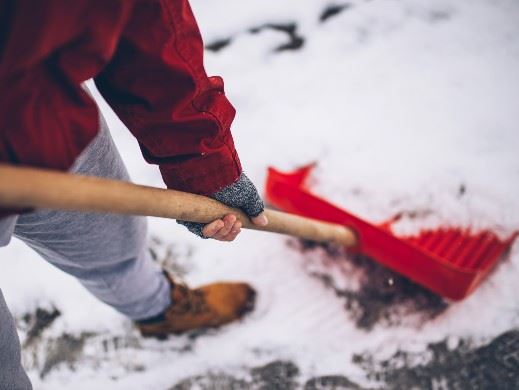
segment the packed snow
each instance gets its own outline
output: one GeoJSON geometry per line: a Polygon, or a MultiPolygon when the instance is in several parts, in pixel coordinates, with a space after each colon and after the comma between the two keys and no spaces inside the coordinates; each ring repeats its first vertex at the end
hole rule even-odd
{"type": "MultiPolygon", "coordinates": [[[[414,212],[419,217],[401,222],[404,232],[426,226],[467,226],[489,228],[505,235],[519,229],[519,3],[513,0],[388,0],[343,2],[334,15],[323,16],[330,2],[322,0],[281,1],[191,0],[206,44],[225,42],[220,50],[206,51],[207,72],[224,76],[227,93],[238,112],[232,131],[245,171],[262,191],[268,165],[288,170],[315,160],[318,164],[311,179],[312,191],[373,222],[384,221],[399,212],[414,212]]],[[[480,345],[506,331],[519,328],[519,246],[517,242],[479,289],[462,302],[438,304],[438,313],[424,316],[420,309],[397,311],[391,321],[375,321],[370,327],[361,327],[336,291],[360,291],[367,271],[344,254],[332,254],[321,247],[305,248],[295,240],[267,233],[245,232],[232,244],[197,239],[173,221],[150,218],[150,246],[159,258],[171,262],[191,286],[218,280],[245,280],[259,290],[257,309],[243,321],[194,339],[179,336],[163,342],[141,338],[129,321],[92,297],[72,278],[48,265],[17,240],[1,250],[0,286],[19,325],[22,345],[28,336],[23,317],[41,308],[62,313],[43,332],[38,343],[25,346],[23,359],[36,389],[121,389],[168,389],[186,377],[221,371],[244,379],[251,375],[247,369],[277,360],[294,361],[304,379],[322,375],[344,375],[365,387],[378,385],[352,357],[367,353],[384,360],[400,349],[427,360],[427,345],[444,340],[454,350],[462,339],[480,345]],[[77,341],[78,349],[67,352],[73,356],[49,366],[48,357],[64,334],[77,341]]],[[[135,140],[94,90],[134,182],[163,187],[158,168],[145,164],[135,140]]]]}

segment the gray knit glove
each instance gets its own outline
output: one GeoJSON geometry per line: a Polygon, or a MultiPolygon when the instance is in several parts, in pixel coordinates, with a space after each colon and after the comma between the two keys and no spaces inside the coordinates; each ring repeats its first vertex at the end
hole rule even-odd
{"type": "MultiPolygon", "coordinates": [[[[264,204],[255,186],[243,172],[237,181],[212,195],[210,197],[219,201],[228,206],[242,209],[249,217],[255,217],[264,211],[264,204]]],[[[203,235],[202,230],[206,224],[177,220],[178,223],[184,226],[193,233],[203,238],[208,238],[203,235]]]]}

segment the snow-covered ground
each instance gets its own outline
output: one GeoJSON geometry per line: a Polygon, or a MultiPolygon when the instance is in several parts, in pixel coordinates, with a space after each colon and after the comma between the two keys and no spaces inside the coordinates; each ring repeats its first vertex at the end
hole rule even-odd
{"type": "MultiPolygon", "coordinates": [[[[444,224],[490,228],[506,234],[519,228],[519,3],[514,0],[356,0],[332,3],[328,1],[222,0],[215,2],[191,0],[208,49],[206,57],[207,72],[224,76],[228,96],[239,111],[232,130],[245,171],[261,189],[269,164],[287,170],[311,161],[319,162],[312,180],[315,192],[370,220],[379,221],[406,210],[419,216],[402,228],[444,224]]],[[[196,338],[176,337],[164,342],[142,339],[127,320],[90,296],[74,279],[50,267],[16,240],[1,252],[0,286],[19,325],[26,365],[36,389],[169,389],[183,389],[300,388],[356,388],[352,381],[365,388],[451,388],[457,379],[461,388],[470,388],[469,375],[481,375],[480,388],[496,388],[492,375],[502,374],[501,388],[515,388],[519,369],[519,246],[518,242],[481,287],[463,302],[448,303],[364,259],[356,258],[274,235],[244,232],[233,245],[196,239],[171,220],[150,219],[150,246],[159,258],[173,265],[192,286],[218,279],[250,281],[259,292],[258,307],[245,321],[196,338]],[[485,374],[485,363],[504,358],[485,374]],[[335,379],[314,379],[333,374],[335,379]]],[[[133,138],[101,100],[100,104],[135,182],[163,186],[157,167],[146,165],[133,138]]]]}

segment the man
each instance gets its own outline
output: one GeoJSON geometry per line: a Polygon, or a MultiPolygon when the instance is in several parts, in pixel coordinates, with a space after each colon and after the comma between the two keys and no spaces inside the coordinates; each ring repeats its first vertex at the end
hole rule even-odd
{"type": "MultiPolygon", "coordinates": [[[[203,46],[199,31],[187,0],[75,0],[0,0],[0,162],[70,171],[75,173],[130,180],[97,107],[81,84],[93,77],[100,92],[138,140],[145,160],[159,166],[166,185],[170,188],[211,196],[231,206],[242,208],[257,225],[268,224],[263,212],[263,204],[254,186],[243,173],[230,131],[235,111],[224,95],[222,79],[207,76],[203,66],[203,46]]],[[[255,291],[246,283],[216,283],[191,290],[161,270],[152,262],[145,247],[146,223],[143,218],[67,212],[0,210],[0,245],[7,245],[12,234],[24,241],[50,263],[75,277],[98,298],[133,320],[143,335],[159,337],[197,329],[220,326],[240,318],[253,307],[255,291]]],[[[20,348],[13,321],[0,291],[0,389],[27,389],[31,385],[20,364],[20,348]]],[[[224,241],[233,241],[242,227],[233,214],[220,219],[206,225],[179,221],[195,234],[224,241]]]]}

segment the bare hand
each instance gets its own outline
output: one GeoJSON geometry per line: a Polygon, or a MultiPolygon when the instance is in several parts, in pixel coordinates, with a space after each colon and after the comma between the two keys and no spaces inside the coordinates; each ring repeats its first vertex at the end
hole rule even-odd
{"type": "MultiPolygon", "coordinates": [[[[233,241],[241,231],[242,223],[238,220],[234,214],[228,214],[222,219],[216,220],[204,226],[202,230],[203,235],[208,238],[212,238],[221,241],[233,241]]],[[[262,226],[267,226],[268,221],[264,213],[262,213],[257,216],[250,219],[255,225],[262,226]]]]}

